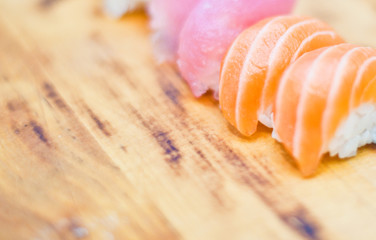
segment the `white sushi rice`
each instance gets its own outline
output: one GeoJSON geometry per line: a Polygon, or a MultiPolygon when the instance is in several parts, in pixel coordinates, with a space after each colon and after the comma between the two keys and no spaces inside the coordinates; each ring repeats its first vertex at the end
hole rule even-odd
{"type": "MultiPolygon", "coordinates": [[[[343,121],[337,129],[335,134],[333,138],[326,149],[324,149],[323,153],[329,152],[330,156],[334,156],[338,155],[339,158],[346,158],[356,156],[358,148],[366,145],[372,143],[376,143],[376,105],[368,103],[361,105],[355,109],[351,111],[349,116],[343,121]]],[[[272,137],[281,143],[281,140],[277,132],[273,129],[272,137]]]]}
{"type": "Polygon", "coordinates": [[[273,128],[273,119],[272,106],[268,107],[264,113],[260,113],[258,114],[258,118],[261,123],[267,127],[272,128],[273,128]]]}
{"type": "Polygon", "coordinates": [[[146,3],[150,1],[148,0],[104,0],[104,8],[107,14],[111,16],[116,18],[120,18],[122,16],[127,12],[133,10],[142,6],[146,3]]]}
{"type": "Polygon", "coordinates": [[[334,137],[329,144],[328,149],[324,152],[329,152],[331,157],[337,155],[341,158],[345,158],[355,156],[358,148],[371,143],[376,143],[376,105],[368,103],[369,104],[362,104],[357,108],[351,111],[350,115],[342,123],[338,128],[336,132],[334,137]]]}

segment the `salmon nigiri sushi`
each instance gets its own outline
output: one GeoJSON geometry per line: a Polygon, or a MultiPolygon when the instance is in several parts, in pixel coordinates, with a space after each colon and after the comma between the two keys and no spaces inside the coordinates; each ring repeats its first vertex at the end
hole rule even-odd
{"type": "Polygon", "coordinates": [[[307,53],[291,64],[282,77],[276,96],[275,116],[274,121],[275,125],[274,130],[282,143],[295,159],[302,173],[307,176],[313,174],[317,167],[323,154],[328,152],[332,156],[337,155],[341,158],[351,157],[355,155],[359,147],[376,141],[376,49],[355,46],[351,44],[341,44],[320,49],[307,53]]]}
{"type": "Polygon", "coordinates": [[[269,127],[273,127],[273,123],[272,119],[276,92],[282,75],[286,68],[293,62],[305,53],[320,48],[343,43],[342,38],[336,34],[332,28],[325,23],[319,20],[307,17],[291,16],[279,16],[263,20],[241,33],[237,38],[229,49],[222,63],[220,78],[219,95],[219,100],[221,109],[226,119],[244,135],[252,135],[256,130],[258,121],[269,127]]]}

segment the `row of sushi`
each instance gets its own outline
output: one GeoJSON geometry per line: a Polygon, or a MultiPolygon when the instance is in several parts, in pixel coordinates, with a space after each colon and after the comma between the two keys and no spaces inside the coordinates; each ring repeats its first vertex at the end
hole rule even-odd
{"type": "Polygon", "coordinates": [[[259,121],[273,130],[273,137],[282,143],[296,161],[303,175],[308,176],[312,175],[319,164],[323,154],[329,152],[331,156],[337,155],[341,158],[354,156],[359,147],[376,141],[376,49],[358,46],[346,43],[326,24],[316,19],[294,16],[280,16],[263,20],[241,33],[229,49],[223,61],[220,78],[219,97],[220,105],[225,118],[242,133],[249,136],[255,132],[259,121]]]}
{"type": "Polygon", "coordinates": [[[249,136],[255,132],[259,122],[273,129],[273,137],[280,141],[294,158],[303,175],[310,176],[316,171],[323,154],[328,153],[344,158],[355,155],[359,147],[376,141],[376,49],[361,47],[346,43],[330,26],[320,20],[304,17],[285,15],[290,12],[294,4],[293,0],[152,0],[148,7],[151,18],[151,26],[154,32],[153,38],[158,59],[162,62],[166,61],[177,65],[183,77],[189,85],[194,95],[198,97],[210,90],[219,101],[220,107],[226,119],[244,135],[249,136]]]}
{"type": "Polygon", "coordinates": [[[198,97],[210,90],[214,93],[215,97],[218,98],[219,75],[221,62],[228,48],[236,37],[245,29],[263,19],[271,16],[289,13],[294,5],[295,0],[175,0],[105,0],[105,6],[108,12],[115,16],[119,16],[127,9],[141,3],[148,2],[147,8],[150,16],[150,23],[153,33],[152,39],[154,44],[155,54],[159,62],[169,62],[177,65],[183,78],[187,81],[194,95],[198,97]]]}

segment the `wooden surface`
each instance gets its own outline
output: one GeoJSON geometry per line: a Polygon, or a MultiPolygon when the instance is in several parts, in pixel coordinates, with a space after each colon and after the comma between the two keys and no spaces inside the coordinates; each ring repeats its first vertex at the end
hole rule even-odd
{"type": "MultiPolygon", "coordinates": [[[[242,138],[224,120],[215,101],[209,96],[196,100],[174,69],[167,65],[158,66],[153,59],[146,16],[134,13],[117,22],[102,15],[99,1],[85,0],[0,0],[0,239],[268,239],[311,239],[376,239],[376,146],[363,147],[357,157],[345,161],[326,157],[315,178],[303,179],[282,147],[270,137],[270,130],[261,127],[254,137],[242,138]]],[[[348,40],[356,43],[376,46],[376,1],[356,0],[303,0],[298,3],[296,13],[317,16],[329,22],[348,40]]]]}

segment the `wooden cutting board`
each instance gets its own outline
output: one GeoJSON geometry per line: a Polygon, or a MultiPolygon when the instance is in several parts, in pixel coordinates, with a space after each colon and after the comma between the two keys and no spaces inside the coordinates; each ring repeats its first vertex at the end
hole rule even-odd
{"type": "MultiPolygon", "coordinates": [[[[0,239],[267,239],[311,239],[376,239],[376,150],[374,145],[362,148],[356,158],[345,160],[326,158],[314,178],[303,179],[281,145],[271,138],[271,131],[262,126],[252,138],[241,137],[222,117],[217,104],[209,95],[196,100],[176,71],[169,65],[157,65],[154,60],[150,43],[147,17],[141,13],[131,14],[118,21],[103,16],[99,1],[85,0],[0,0],[0,239]]],[[[376,46],[376,1],[356,0],[300,0],[295,13],[316,16],[327,21],[351,42],[376,46]]]]}

